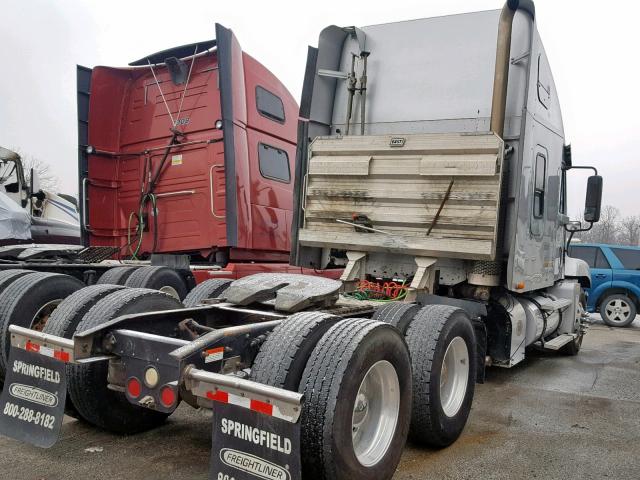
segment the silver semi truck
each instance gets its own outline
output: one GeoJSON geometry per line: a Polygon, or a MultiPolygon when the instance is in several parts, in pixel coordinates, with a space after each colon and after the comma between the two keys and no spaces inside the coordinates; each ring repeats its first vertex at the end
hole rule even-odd
{"type": "Polygon", "coordinates": [[[584,227],[567,216],[566,180],[574,166],[564,136],[559,102],[548,61],[537,30],[533,2],[511,0],[500,10],[355,28],[328,27],[322,31],[317,48],[310,48],[301,105],[296,166],[292,260],[298,265],[317,268],[344,267],[341,281],[301,275],[259,274],[232,282],[211,279],[195,288],[184,303],[159,291],[104,285],[89,286],[64,299],[40,332],[11,325],[9,341],[2,345],[7,372],[0,404],[0,432],[46,448],[56,441],[64,412],[114,432],[133,433],[160,425],[182,401],[194,407],[213,409],[213,443],[210,479],[387,479],[393,476],[407,438],[433,448],[447,447],[461,435],[469,415],[476,383],[483,381],[486,366],[510,367],[522,361],[531,348],[577,355],[586,329],[583,288],[591,283],[586,263],[567,257],[566,246],[573,232],[589,227],[599,219],[602,179],[596,174],[588,179],[584,227]],[[379,287],[392,302],[357,294],[379,287]]]}

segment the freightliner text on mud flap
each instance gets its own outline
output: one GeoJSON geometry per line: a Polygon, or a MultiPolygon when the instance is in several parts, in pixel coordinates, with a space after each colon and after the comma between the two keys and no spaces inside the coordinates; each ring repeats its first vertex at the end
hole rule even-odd
{"type": "Polygon", "coordinates": [[[221,402],[215,402],[214,406],[210,479],[215,480],[297,480],[301,479],[300,448],[300,422],[295,423],[273,416],[268,405],[260,405],[247,399],[248,408],[231,403],[226,395],[221,402]]]}

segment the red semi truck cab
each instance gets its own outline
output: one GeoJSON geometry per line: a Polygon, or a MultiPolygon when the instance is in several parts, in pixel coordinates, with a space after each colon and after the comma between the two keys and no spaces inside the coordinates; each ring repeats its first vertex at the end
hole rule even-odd
{"type": "Polygon", "coordinates": [[[277,262],[288,263],[298,114],[298,107],[292,95],[270,71],[242,50],[231,30],[216,23],[216,39],[157,52],[122,68],[98,66],[92,69],[78,66],[79,184],[83,243],[87,246],[107,246],[120,248],[120,257],[146,258],[152,253],[189,254],[192,259],[223,264],[230,262],[277,262]]]}

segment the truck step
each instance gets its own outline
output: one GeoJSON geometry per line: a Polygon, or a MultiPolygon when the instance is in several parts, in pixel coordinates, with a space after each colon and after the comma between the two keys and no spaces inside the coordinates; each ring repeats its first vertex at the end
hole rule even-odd
{"type": "Polygon", "coordinates": [[[575,334],[561,334],[553,339],[544,343],[544,349],[547,350],[557,351],[565,345],[574,340],[576,336],[575,334]]]}
{"type": "Polygon", "coordinates": [[[560,299],[554,300],[547,299],[545,302],[540,302],[540,308],[545,311],[550,311],[548,312],[559,310],[567,307],[572,304],[571,300],[563,298],[558,298],[560,299]]]}

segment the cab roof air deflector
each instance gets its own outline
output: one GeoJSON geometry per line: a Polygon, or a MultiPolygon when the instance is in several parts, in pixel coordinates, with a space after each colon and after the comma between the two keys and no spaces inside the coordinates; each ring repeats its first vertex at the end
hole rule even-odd
{"type": "Polygon", "coordinates": [[[196,48],[197,46],[197,52],[203,52],[211,49],[217,46],[217,39],[193,43],[164,50],[144,57],[128,64],[131,66],[144,66],[150,64],[159,64],[164,63],[166,59],[170,57],[183,58],[191,56],[196,48]]]}

